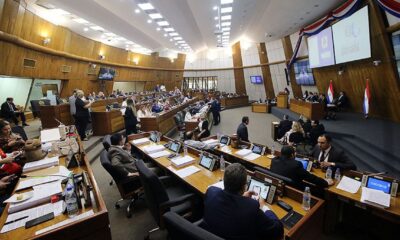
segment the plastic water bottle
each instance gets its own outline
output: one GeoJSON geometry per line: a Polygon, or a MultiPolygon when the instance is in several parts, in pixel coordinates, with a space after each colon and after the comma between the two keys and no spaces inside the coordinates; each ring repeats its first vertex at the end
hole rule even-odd
{"type": "Polygon", "coordinates": [[[219,143],[221,136],[220,132],[219,131],[217,134],[217,139],[219,143]]]}
{"type": "Polygon", "coordinates": [[[184,156],[187,156],[188,155],[188,151],[187,146],[188,145],[184,144],[184,156]]]}
{"type": "Polygon", "coordinates": [[[220,158],[220,167],[221,171],[225,171],[225,161],[223,155],[221,155],[220,158]]]}
{"type": "Polygon", "coordinates": [[[328,179],[332,179],[332,170],[329,166],[327,170],[326,169],[326,174],[325,178],[328,179]]]}
{"type": "Polygon", "coordinates": [[[64,124],[60,124],[58,128],[60,133],[61,139],[65,139],[66,137],[66,129],[64,124]]]}
{"type": "Polygon", "coordinates": [[[337,182],[339,182],[341,178],[341,175],[340,170],[338,167],[335,172],[335,173],[334,177],[337,182]]]}
{"type": "Polygon", "coordinates": [[[271,148],[271,155],[276,156],[274,155],[275,151],[275,145],[273,144],[271,148]]]}
{"type": "Polygon", "coordinates": [[[78,211],[79,211],[78,207],[76,194],[75,194],[73,186],[72,186],[69,184],[67,184],[67,189],[65,197],[66,206],[69,219],[70,218],[72,218],[78,215],[78,211]]]}
{"type": "Polygon", "coordinates": [[[306,187],[304,192],[303,194],[303,198],[302,205],[303,209],[307,211],[310,210],[311,202],[311,197],[310,188],[308,187],[306,187]]]}

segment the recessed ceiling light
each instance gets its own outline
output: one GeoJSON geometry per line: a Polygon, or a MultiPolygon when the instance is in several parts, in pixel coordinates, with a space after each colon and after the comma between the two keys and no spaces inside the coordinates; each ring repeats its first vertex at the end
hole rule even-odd
{"type": "Polygon", "coordinates": [[[223,15],[225,16],[221,16],[221,19],[222,21],[227,20],[231,20],[231,15],[223,15]]]}
{"type": "Polygon", "coordinates": [[[228,36],[222,36],[222,39],[228,39],[230,37],[228,36]]]}
{"type": "Polygon", "coordinates": [[[137,14],[140,13],[140,9],[135,9],[135,13],[137,14]]]}
{"type": "Polygon", "coordinates": [[[152,21],[153,20],[149,19],[148,18],[147,23],[152,23],[152,21]]]}
{"type": "Polygon", "coordinates": [[[218,8],[218,6],[214,6],[213,9],[213,10],[217,10],[218,8]]]}
{"type": "Polygon", "coordinates": [[[216,20],[218,20],[218,17],[213,18],[216,20]]]}
{"type": "Polygon", "coordinates": [[[160,26],[167,26],[170,24],[166,21],[160,21],[156,23],[160,26]]]}
{"type": "Polygon", "coordinates": [[[165,37],[167,37],[169,35],[165,33],[164,36],[165,37]]]}
{"type": "Polygon", "coordinates": [[[228,4],[233,3],[233,0],[221,0],[221,4],[223,5],[224,4],[228,4]]]}
{"type": "Polygon", "coordinates": [[[230,32],[223,32],[223,35],[230,35],[230,32]]]}
{"type": "Polygon", "coordinates": [[[123,37],[118,37],[114,39],[121,41],[125,41],[126,39],[123,37]]]}
{"type": "Polygon", "coordinates": [[[70,15],[70,13],[64,10],[60,9],[52,9],[54,10],[49,10],[55,15],[70,15]]]}
{"type": "Polygon", "coordinates": [[[143,10],[151,10],[155,8],[151,5],[153,4],[147,3],[142,3],[137,5],[143,10]]]}
{"type": "Polygon", "coordinates": [[[174,28],[164,28],[164,31],[169,32],[175,31],[174,30],[174,28]]]}
{"type": "Polygon", "coordinates": [[[111,37],[117,36],[116,35],[116,34],[108,32],[104,33],[104,35],[111,37]]]}
{"type": "Polygon", "coordinates": [[[103,28],[99,26],[91,26],[90,28],[97,31],[104,31],[104,28],[103,28]]]}
{"type": "Polygon", "coordinates": [[[177,41],[177,43],[184,44],[186,42],[183,40],[179,40],[181,41],[177,41]]]}
{"type": "Polygon", "coordinates": [[[84,30],[86,32],[90,29],[86,27],[82,30],[84,30]]]}
{"type": "Polygon", "coordinates": [[[174,40],[172,39],[168,40],[171,42],[174,40]]]}
{"type": "Polygon", "coordinates": [[[218,24],[216,24],[217,29],[220,25],[218,24]]]}
{"type": "Polygon", "coordinates": [[[157,26],[156,30],[159,31],[162,29],[158,27],[157,26]]]}
{"type": "Polygon", "coordinates": [[[229,27],[225,27],[221,29],[223,32],[228,31],[230,31],[231,28],[229,27]]]}
{"type": "Polygon", "coordinates": [[[83,24],[90,23],[88,21],[82,18],[76,18],[72,19],[72,20],[78,23],[83,24]]]}
{"type": "Polygon", "coordinates": [[[225,26],[230,26],[231,24],[231,22],[223,22],[222,21],[221,26],[227,27],[225,26]]]}
{"type": "Polygon", "coordinates": [[[232,12],[232,7],[228,7],[224,8],[221,8],[221,13],[228,13],[232,12]]]}
{"type": "Polygon", "coordinates": [[[134,42],[130,41],[126,41],[126,44],[134,44],[134,42]]]}
{"type": "Polygon", "coordinates": [[[171,36],[178,36],[179,34],[175,32],[173,32],[168,34],[171,36]]]}
{"type": "Polygon", "coordinates": [[[159,19],[163,18],[161,14],[157,13],[152,13],[154,14],[149,14],[149,17],[153,19],[159,19]]]}
{"type": "Polygon", "coordinates": [[[175,40],[182,40],[182,37],[174,37],[175,40]]]}

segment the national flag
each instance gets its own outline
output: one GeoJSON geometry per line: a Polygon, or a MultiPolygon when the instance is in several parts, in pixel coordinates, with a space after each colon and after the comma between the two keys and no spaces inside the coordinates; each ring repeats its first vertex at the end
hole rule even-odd
{"type": "Polygon", "coordinates": [[[364,101],[363,106],[364,114],[367,116],[369,112],[370,97],[369,84],[369,79],[367,79],[366,84],[364,95],[364,101]]]}
{"type": "Polygon", "coordinates": [[[331,104],[333,101],[334,97],[334,93],[332,81],[331,79],[327,93],[327,99],[329,104],[331,104]]]}

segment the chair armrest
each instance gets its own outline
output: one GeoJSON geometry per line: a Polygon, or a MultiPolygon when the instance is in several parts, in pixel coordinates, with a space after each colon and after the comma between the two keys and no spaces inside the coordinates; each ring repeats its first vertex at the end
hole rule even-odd
{"type": "Polygon", "coordinates": [[[163,186],[169,186],[174,179],[170,176],[162,176],[158,177],[160,181],[165,185],[163,186]]]}
{"type": "Polygon", "coordinates": [[[176,206],[190,200],[191,201],[193,201],[195,197],[195,194],[191,193],[182,196],[175,199],[170,200],[161,204],[160,205],[160,211],[163,212],[165,211],[165,209],[175,206],[176,206]]]}
{"type": "Polygon", "coordinates": [[[118,182],[117,185],[122,197],[125,198],[125,197],[135,193],[136,192],[140,190],[142,186],[140,180],[138,176],[132,176],[118,182]]]}

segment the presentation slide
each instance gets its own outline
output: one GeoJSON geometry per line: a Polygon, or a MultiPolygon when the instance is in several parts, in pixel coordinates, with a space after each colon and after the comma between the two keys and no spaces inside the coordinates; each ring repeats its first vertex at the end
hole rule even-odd
{"type": "Polygon", "coordinates": [[[316,35],[312,36],[308,38],[309,60],[310,64],[310,68],[314,68],[328,66],[335,64],[334,51],[332,37],[332,31],[330,26],[316,35]]]}
{"type": "Polygon", "coordinates": [[[335,54],[336,62],[337,64],[361,59],[370,58],[371,56],[370,36],[369,27],[368,6],[366,6],[349,17],[340,21],[332,26],[334,43],[335,54]]]}

